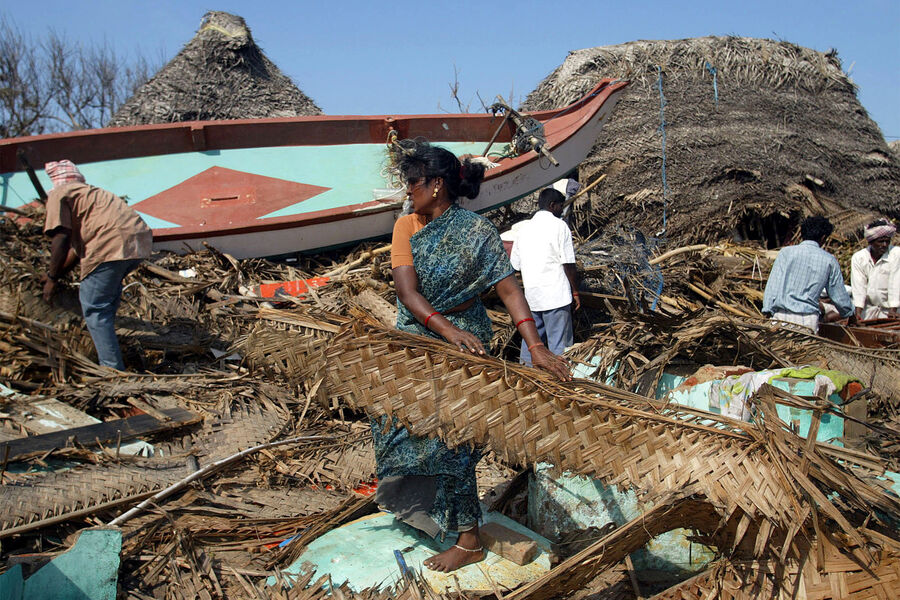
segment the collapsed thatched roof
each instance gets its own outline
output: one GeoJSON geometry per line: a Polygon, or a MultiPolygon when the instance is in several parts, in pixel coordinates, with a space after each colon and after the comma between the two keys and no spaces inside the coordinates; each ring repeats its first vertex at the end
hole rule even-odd
{"type": "MultiPolygon", "coordinates": [[[[600,225],[627,222],[656,233],[663,226],[662,150],[659,79],[665,99],[665,165],[668,188],[667,229],[669,240],[704,242],[733,237],[767,240],[771,246],[779,243],[805,213],[833,213],[848,208],[900,217],[900,161],[888,148],[879,129],[856,99],[854,83],[844,74],[835,52],[822,53],[785,42],[735,37],[710,37],[671,41],[644,41],[575,51],[527,97],[526,109],[542,109],[565,105],[587,91],[601,77],[618,77],[632,81],[588,160],[582,166],[582,176],[603,170],[608,176],[593,198],[593,215],[600,225]]],[[[854,228],[866,220],[867,214],[844,220],[845,228],[854,228]]]]}
{"type": "Polygon", "coordinates": [[[321,109],[269,60],[256,44],[243,18],[223,12],[211,11],[204,16],[197,34],[179,53],[117,111],[109,123],[112,127],[144,124],[187,121],[300,116],[321,114],[321,109]]]}

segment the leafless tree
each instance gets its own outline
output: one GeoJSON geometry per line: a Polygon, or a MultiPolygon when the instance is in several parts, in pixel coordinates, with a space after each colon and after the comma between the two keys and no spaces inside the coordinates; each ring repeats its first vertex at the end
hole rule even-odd
{"type": "Polygon", "coordinates": [[[44,132],[43,118],[47,111],[50,97],[40,92],[44,85],[40,66],[35,52],[29,48],[23,36],[4,17],[0,22],[0,137],[12,137],[44,132]]]}
{"type": "Polygon", "coordinates": [[[123,59],[106,43],[91,45],[68,39],[64,35],[51,31],[38,42],[23,34],[7,17],[0,16],[0,137],[14,137],[69,130],[103,127],[118,108],[156,70],[144,56],[129,61],[123,59]]]}
{"type": "MultiPolygon", "coordinates": [[[[463,102],[459,95],[460,90],[459,73],[458,67],[454,64],[454,80],[448,84],[450,89],[450,97],[456,103],[459,113],[469,113],[472,102],[471,98],[468,102],[463,102]]],[[[481,105],[481,109],[485,111],[488,110],[488,106],[477,90],[476,92],[476,97],[481,105]]],[[[438,105],[438,109],[445,112],[449,112],[441,106],[439,101],[438,105]]]]}

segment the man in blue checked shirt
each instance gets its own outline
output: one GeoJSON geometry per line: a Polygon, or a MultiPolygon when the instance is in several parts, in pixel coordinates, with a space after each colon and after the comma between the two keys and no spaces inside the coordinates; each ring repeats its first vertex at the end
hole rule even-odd
{"type": "Polygon", "coordinates": [[[821,306],[821,293],[824,289],[842,317],[852,317],[854,312],[853,303],[846,289],[837,259],[820,247],[832,233],[834,227],[826,217],[814,216],[806,219],[801,223],[801,233],[803,240],[800,244],[781,249],[773,265],[764,293],[763,312],[770,315],[773,321],[781,321],[800,325],[817,333],[821,306]]]}

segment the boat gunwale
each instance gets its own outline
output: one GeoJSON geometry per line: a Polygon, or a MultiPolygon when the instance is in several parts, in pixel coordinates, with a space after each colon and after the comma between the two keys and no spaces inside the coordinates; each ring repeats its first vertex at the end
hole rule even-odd
{"type": "MultiPolygon", "coordinates": [[[[363,143],[385,143],[392,129],[402,138],[411,130],[435,143],[474,140],[494,134],[501,117],[486,113],[450,113],[414,115],[318,115],[314,116],[210,121],[196,121],[86,130],[14,138],[0,139],[0,175],[25,171],[16,154],[21,148],[32,165],[41,165],[52,160],[68,158],[80,164],[148,156],[247,148],[298,146],[330,146],[363,143]],[[448,128],[444,126],[449,119],[464,127],[448,128]]],[[[522,113],[543,122],[568,113],[580,113],[596,103],[600,107],[612,92],[628,84],[624,81],[606,78],[602,80],[581,98],[563,108],[522,113]]],[[[510,123],[498,137],[499,142],[509,141],[513,128],[510,123]]]]}

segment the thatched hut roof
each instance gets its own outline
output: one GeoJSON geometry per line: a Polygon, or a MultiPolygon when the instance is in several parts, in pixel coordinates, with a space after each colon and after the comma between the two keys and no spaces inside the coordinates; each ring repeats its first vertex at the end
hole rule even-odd
{"type": "Polygon", "coordinates": [[[111,127],[145,124],[188,121],[300,116],[322,114],[321,109],[269,60],[256,44],[243,18],[223,12],[211,11],[205,15],[195,36],[182,50],[118,110],[109,123],[111,127]]]}
{"type": "Polygon", "coordinates": [[[628,222],[654,234],[662,228],[664,208],[662,141],[659,80],[664,94],[667,237],[670,241],[703,242],[732,238],[766,239],[770,245],[779,244],[803,215],[813,213],[842,214],[837,229],[853,230],[869,217],[868,212],[900,217],[900,162],[887,146],[881,132],[857,100],[853,83],[843,72],[835,52],[822,53],[785,42],[735,37],[709,37],[670,41],[642,41],[575,51],[526,98],[525,109],[545,109],[564,105],[586,92],[601,77],[618,77],[632,81],[588,160],[580,167],[583,180],[602,170],[608,176],[592,198],[591,214],[599,226],[628,222]]]}

